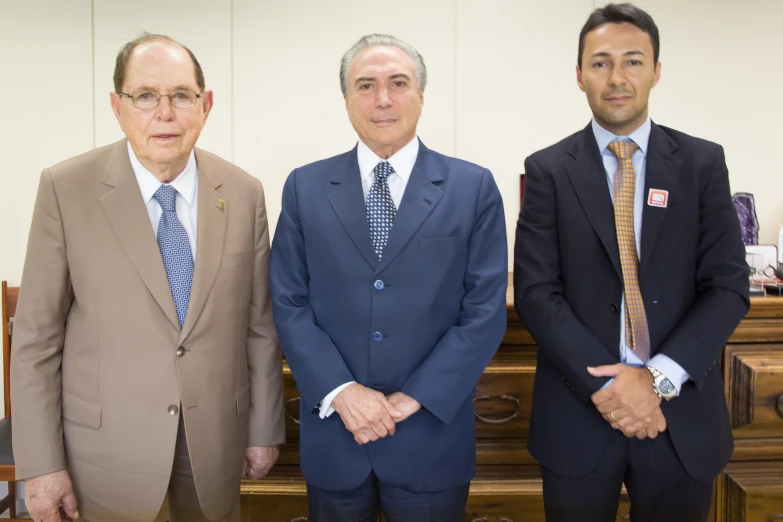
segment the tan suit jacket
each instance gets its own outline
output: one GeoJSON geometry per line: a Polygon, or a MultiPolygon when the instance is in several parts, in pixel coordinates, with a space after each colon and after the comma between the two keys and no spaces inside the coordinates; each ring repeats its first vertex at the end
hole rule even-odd
{"type": "Polygon", "coordinates": [[[197,148],[198,184],[197,250],[189,306],[184,326],[180,329],[161,256],[129,158],[125,139],[58,164],[42,172],[33,218],[13,334],[12,371],[13,446],[18,480],[67,469],[74,483],[81,515],[89,520],[153,521],[164,499],[171,473],[179,414],[183,414],[196,486],[203,511],[211,520],[226,514],[238,498],[245,446],[263,446],[284,443],[281,355],[273,324],[268,279],[269,233],[261,183],[234,165],[197,148]]]}

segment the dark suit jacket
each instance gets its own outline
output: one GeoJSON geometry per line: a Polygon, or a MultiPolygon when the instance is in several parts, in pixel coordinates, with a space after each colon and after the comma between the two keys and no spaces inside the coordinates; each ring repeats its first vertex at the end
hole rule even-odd
{"type": "MultiPolygon", "coordinates": [[[[600,415],[589,399],[608,379],[592,378],[585,367],[619,363],[621,272],[612,203],[593,130],[589,127],[526,159],[526,193],[516,232],[514,280],[516,310],[539,345],[529,449],[542,465],[560,474],[572,477],[584,476],[596,465],[611,427],[600,415]]],[[[644,205],[641,240],[640,281],[650,332],[651,354],[664,353],[683,367],[693,379],[684,384],[679,397],[661,405],[677,454],[687,471],[697,480],[708,480],[720,472],[732,453],[733,442],[720,372],[720,356],[725,343],[749,308],[748,269],[736,214],[731,198],[723,150],[720,146],[653,123],[648,147],[645,196],[651,187],[669,192],[667,208],[644,205]]]]}
{"type": "Polygon", "coordinates": [[[502,199],[490,171],[431,151],[422,144],[380,263],[372,248],[356,150],[293,170],[284,187],[282,210],[272,245],[271,280],[275,322],[286,357],[301,392],[301,466],[307,481],[322,489],[341,490],[358,487],[373,469],[381,480],[418,491],[439,490],[469,482],[475,469],[475,440],[472,395],[478,379],[502,340],[506,327],[507,247],[502,199]],[[401,391],[421,402],[423,409],[398,425],[396,435],[360,447],[337,414],[320,420],[314,407],[337,386],[352,380],[386,394],[401,391]],[[372,339],[377,331],[384,337],[379,341],[372,339]]]}

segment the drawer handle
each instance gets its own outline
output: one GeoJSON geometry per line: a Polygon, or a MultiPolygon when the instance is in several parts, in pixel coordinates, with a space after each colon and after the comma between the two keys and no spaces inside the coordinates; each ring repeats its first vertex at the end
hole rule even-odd
{"type": "Polygon", "coordinates": [[[781,394],[778,399],[777,404],[777,411],[780,417],[783,418],[783,394],[781,394]]]}
{"type": "Polygon", "coordinates": [[[475,518],[471,521],[473,522],[489,522],[489,520],[487,516],[481,516],[483,517],[475,518]]]}
{"type": "MultiPolygon", "coordinates": [[[[508,423],[519,416],[520,410],[520,403],[518,399],[512,396],[503,394],[499,398],[500,400],[513,402],[516,406],[516,410],[512,414],[505,418],[499,419],[491,419],[480,416],[479,414],[474,412],[475,416],[480,422],[491,425],[500,425],[508,423]]],[[[484,394],[473,398],[474,404],[478,401],[486,401],[492,398],[484,394]]]]}
{"type": "Polygon", "coordinates": [[[630,520],[630,514],[626,514],[621,517],[621,520],[630,520]]]}
{"type": "Polygon", "coordinates": [[[298,516],[290,520],[290,522],[306,522],[308,521],[308,517],[306,516],[298,516]]]}
{"type": "MultiPolygon", "coordinates": [[[[299,418],[295,417],[289,410],[288,405],[300,401],[300,397],[294,397],[286,401],[285,410],[286,414],[292,421],[298,425],[300,422],[299,418]]],[[[306,518],[298,517],[290,522],[306,522],[306,518]]]]}
{"type": "Polygon", "coordinates": [[[783,520],[783,514],[779,514],[775,516],[769,521],[771,522],[780,521],[778,520],[783,520]]]}
{"type": "Polygon", "coordinates": [[[500,517],[499,520],[499,522],[515,522],[511,519],[506,517],[500,517]]]}

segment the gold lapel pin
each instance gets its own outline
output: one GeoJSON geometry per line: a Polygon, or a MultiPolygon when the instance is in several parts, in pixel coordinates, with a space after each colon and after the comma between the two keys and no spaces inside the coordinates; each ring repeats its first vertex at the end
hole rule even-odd
{"type": "Polygon", "coordinates": [[[221,197],[218,200],[218,208],[222,211],[224,211],[225,207],[225,199],[221,197]]]}

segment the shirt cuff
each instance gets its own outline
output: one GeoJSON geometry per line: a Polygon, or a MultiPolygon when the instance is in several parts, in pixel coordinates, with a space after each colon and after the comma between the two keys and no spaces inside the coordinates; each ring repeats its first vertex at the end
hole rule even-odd
{"type": "Polygon", "coordinates": [[[686,381],[690,380],[690,376],[681,366],[666,355],[662,354],[658,354],[647,361],[647,366],[656,369],[672,382],[676,389],[677,395],[679,396],[682,386],[686,381]]]}
{"type": "Polygon", "coordinates": [[[351,384],[355,383],[355,381],[351,381],[344,384],[336,388],[323,399],[319,405],[319,417],[323,419],[333,414],[335,410],[332,408],[331,404],[334,398],[346,387],[351,384]]]}
{"type": "Polygon", "coordinates": [[[613,378],[612,378],[604,384],[601,389],[602,390],[604,389],[613,383],[615,379],[613,378]]]}

